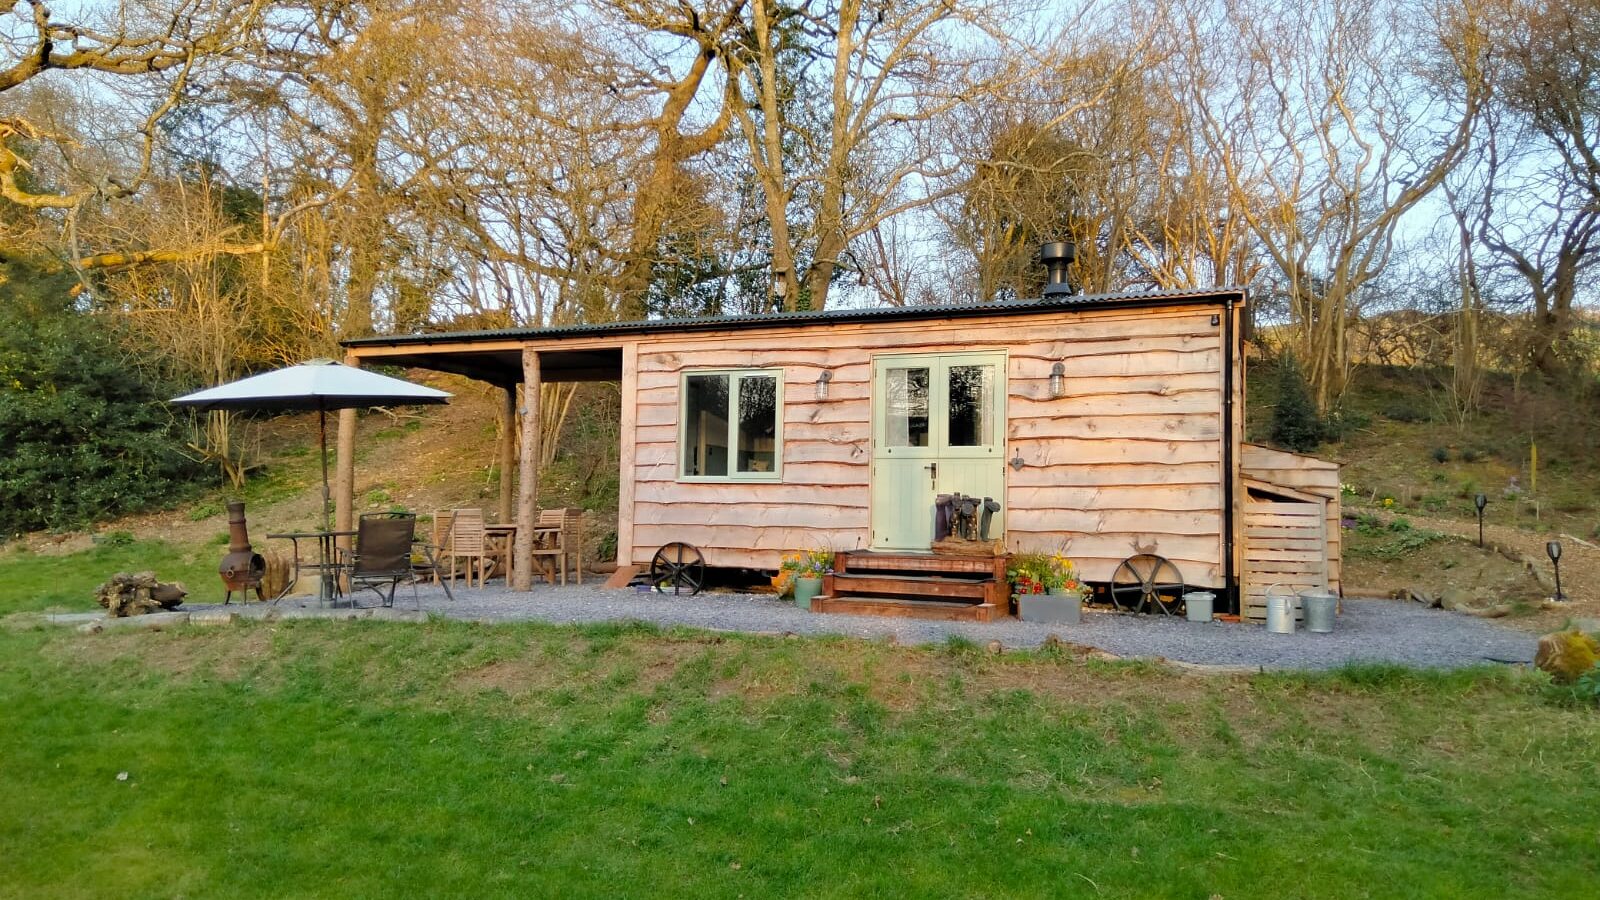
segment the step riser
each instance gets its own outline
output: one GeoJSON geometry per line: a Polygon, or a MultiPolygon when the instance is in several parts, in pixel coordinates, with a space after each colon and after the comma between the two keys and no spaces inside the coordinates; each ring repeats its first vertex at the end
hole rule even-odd
{"type": "Polygon", "coordinates": [[[1005,557],[974,557],[946,556],[853,551],[836,554],[834,568],[838,574],[886,574],[947,575],[960,577],[1004,579],[1005,575],[1005,557]]]}
{"type": "Polygon", "coordinates": [[[1008,610],[991,604],[898,603],[846,597],[816,597],[812,602],[813,612],[932,620],[986,622],[999,620],[1008,616],[1008,610]]]}
{"type": "Polygon", "coordinates": [[[835,575],[833,581],[833,593],[837,596],[864,595],[894,595],[930,599],[970,599],[976,602],[981,601],[989,594],[989,581],[977,581],[944,580],[937,582],[902,580],[891,577],[861,576],[852,575],[842,576],[835,575]]]}

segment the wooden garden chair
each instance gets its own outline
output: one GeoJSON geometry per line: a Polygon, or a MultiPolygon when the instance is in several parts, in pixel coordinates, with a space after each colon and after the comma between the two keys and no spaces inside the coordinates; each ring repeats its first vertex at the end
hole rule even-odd
{"type": "Polygon", "coordinates": [[[491,547],[485,528],[484,516],[481,509],[457,509],[452,511],[452,519],[449,535],[449,545],[444,556],[450,561],[448,576],[453,582],[456,575],[457,560],[466,560],[466,575],[470,588],[475,566],[479,587],[484,587],[490,562],[502,554],[491,547]]]}
{"type": "MultiPolygon", "coordinates": [[[[570,556],[574,561],[574,574],[578,584],[582,586],[582,510],[575,508],[541,510],[534,531],[534,558],[547,557],[553,558],[562,585],[567,584],[567,561],[570,556]]],[[[551,580],[549,572],[545,570],[547,579],[551,580]]]]}
{"type": "Polygon", "coordinates": [[[444,510],[434,512],[430,535],[430,545],[434,559],[440,563],[435,565],[431,573],[433,583],[440,584],[442,563],[448,556],[453,520],[453,510],[444,510]]]}

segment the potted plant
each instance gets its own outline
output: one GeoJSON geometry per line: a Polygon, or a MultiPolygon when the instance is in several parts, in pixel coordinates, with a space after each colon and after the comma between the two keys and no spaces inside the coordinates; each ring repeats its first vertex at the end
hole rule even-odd
{"type": "Polygon", "coordinates": [[[1079,578],[1073,563],[1060,552],[1050,555],[1035,553],[1018,554],[1012,558],[1013,581],[1018,587],[1018,615],[1025,621],[1074,624],[1080,621],[1082,605],[1089,592],[1088,588],[1079,578]]]}
{"type": "Polygon", "coordinates": [[[1013,554],[1010,558],[1008,566],[1008,577],[1013,587],[1013,597],[1018,598],[1029,595],[1046,593],[1045,579],[1048,566],[1048,557],[1040,553],[1025,552],[1013,554]]]}
{"type": "Polygon", "coordinates": [[[786,555],[781,562],[779,578],[786,582],[784,588],[792,593],[796,605],[806,610],[810,609],[812,599],[821,592],[824,576],[831,573],[835,554],[831,550],[813,549],[786,555]]]}

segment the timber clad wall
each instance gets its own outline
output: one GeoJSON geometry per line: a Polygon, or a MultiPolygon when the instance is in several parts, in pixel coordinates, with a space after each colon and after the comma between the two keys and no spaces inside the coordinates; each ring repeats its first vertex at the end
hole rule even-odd
{"type": "Polygon", "coordinates": [[[1034,316],[907,322],[852,322],[787,330],[683,333],[638,339],[632,420],[624,413],[623,443],[631,448],[635,481],[623,487],[624,518],[632,504],[632,560],[645,563],[663,543],[681,540],[700,546],[712,565],[776,568],[781,552],[812,546],[858,549],[870,544],[871,358],[876,354],[994,351],[1008,353],[1007,441],[999,465],[1019,454],[1025,464],[1018,472],[1005,465],[1007,544],[1013,550],[1064,550],[1091,580],[1108,580],[1119,560],[1145,551],[1173,559],[1188,583],[1220,586],[1222,575],[1222,330],[1209,320],[1220,307],[1187,306],[1169,309],[1053,311],[1034,316]],[[678,385],[682,371],[700,368],[783,368],[783,465],[781,482],[678,483],[678,385]],[[1047,378],[1057,360],[1065,366],[1066,397],[1050,399],[1047,378]],[[828,401],[816,401],[815,382],[823,369],[833,371],[828,401]]]}

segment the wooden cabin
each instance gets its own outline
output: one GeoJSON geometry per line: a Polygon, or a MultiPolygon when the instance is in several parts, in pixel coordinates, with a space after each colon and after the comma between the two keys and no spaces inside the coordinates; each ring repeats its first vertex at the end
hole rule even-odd
{"type": "MultiPolygon", "coordinates": [[[[848,552],[858,572],[885,558],[926,570],[934,537],[936,497],[956,493],[997,500],[990,533],[1009,550],[1063,551],[1090,582],[1109,581],[1121,560],[1154,553],[1173,562],[1186,585],[1223,591],[1229,599],[1270,573],[1246,573],[1250,562],[1303,562],[1337,586],[1338,478],[1333,464],[1243,444],[1242,290],[1217,289],[1089,296],[1060,294],[1024,302],[841,310],[362,338],[346,342],[348,362],[420,367],[465,375],[503,387],[506,417],[543,382],[616,381],[622,390],[618,564],[646,566],[661,546],[680,541],[699,549],[710,566],[775,570],[784,552],[821,547],[848,552]],[[1280,509],[1265,511],[1259,535],[1246,524],[1260,496],[1273,504],[1300,503],[1324,528],[1278,535],[1280,509]],[[1287,542],[1259,552],[1298,554],[1294,560],[1250,557],[1249,538],[1287,542]]],[[[341,424],[338,511],[350,516],[353,418],[341,424]]],[[[537,458],[537,416],[522,416],[521,467],[537,458]]],[[[503,516],[511,518],[512,443],[502,446],[503,516]]],[[[522,479],[517,514],[526,518],[537,503],[533,479],[522,479]]]]}

